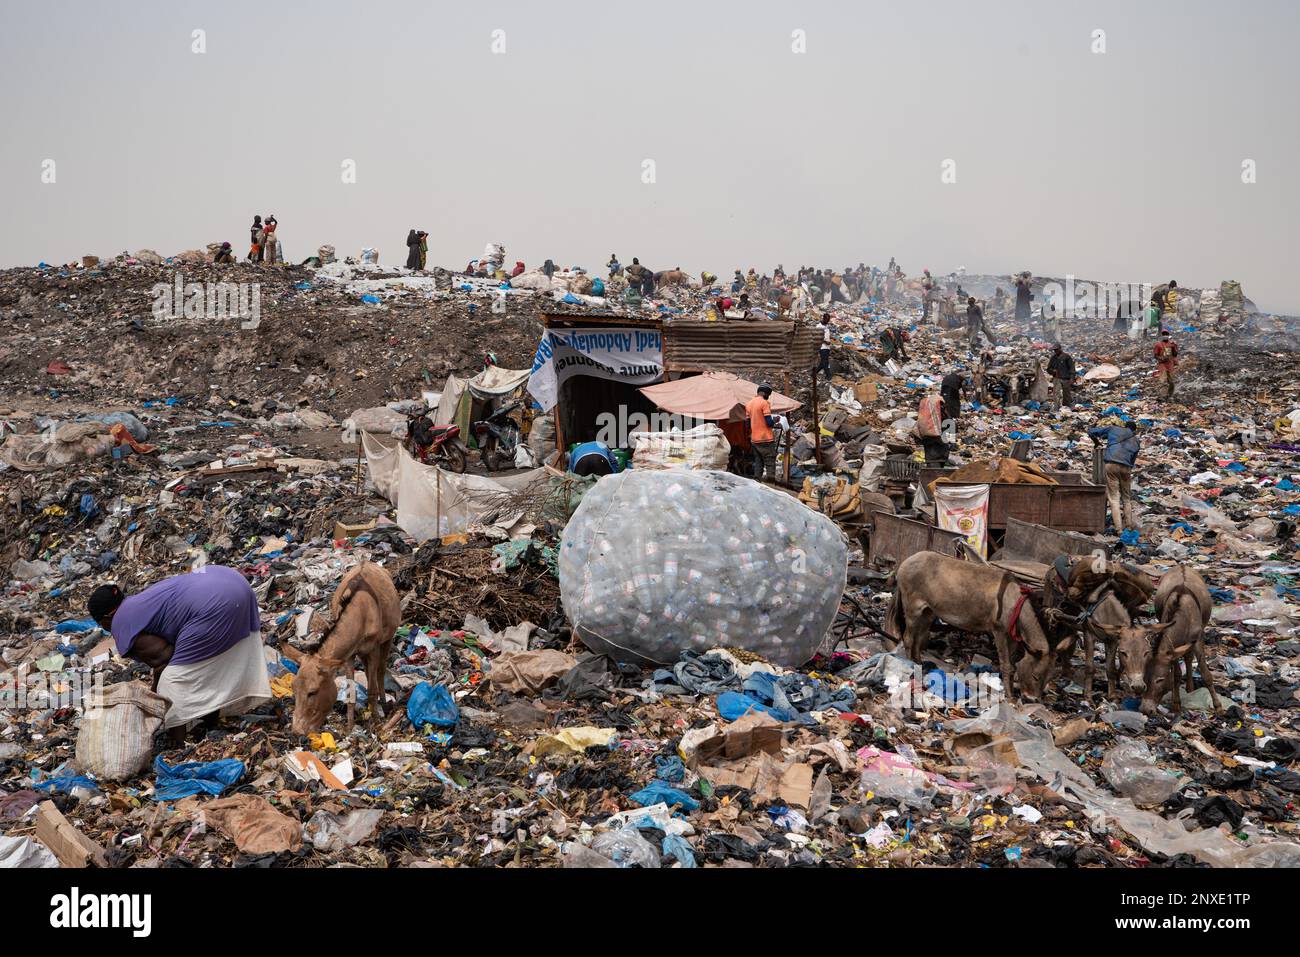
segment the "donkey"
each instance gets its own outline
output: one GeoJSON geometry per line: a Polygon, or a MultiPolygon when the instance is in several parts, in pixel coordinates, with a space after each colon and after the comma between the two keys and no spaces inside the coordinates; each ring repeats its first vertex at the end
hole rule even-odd
{"type": "Polygon", "coordinates": [[[1213,600],[1203,578],[1190,566],[1176,566],[1162,577],[1156,590],[1154,603],[1161,620],[1167,629],[1155,651],[1157,683],[1162,684],[1166,677],[1169,682],[1175,712],[1181,709],[1178,681],[1178,659],[1182,659],[1186,667],[1186,691],[1191,692],[1194,688],[1192,670],[1194,659],[1203,682],[1209,690],[1215,711],[1221,710],[1221,703],[1207,664],[1203,633],[1211,618],[1213,600]]]}
{"type": "MultiPolygon", "coordinates": [[[[991,634],[997,648],[1002,679],[1009,695],[1018,687],[1021,695],[1035,700],[1043,694],[1058,648],[1051,646],[1026,595],[1010,574],[996,567],[968,562],[933,552],[918,552],[900,563],[895,574],[896,587],[887,618],[887,631],[902,638],[905,653],[914,661],[921,662],[932,624],[936,616],[951,626],[970,632],[991,634]],[[1013,645],[1023,644],[1024,652],[1013,670],[1013,645]]],[[[1073,633],[1066,640],[1073,645],[1073,633]]]]}
{"type": "Polygon", "coordinates": [[[364,562],[345,575],[331,599],[331,619],[319,644],[310,649],[299,650],[283,642],[281,653],[300,664],[292,683],[295,703],[292,724],[294,733],[304,735],[321,729],[337,697],[335,675],[346,666],[350,672],[354,657],[364,661],[372,726],[383,714],[384,678],[393,640],[401,618],[399,597],[389,573],[379,565],[364,562]]]}
{"type": "MultiPolygon", "coordinates": [[[[1082,621],[1085,698],[1091,699],[1095,666],[1095,642],[1099,637],[1105,645],[1108,697],[1116,699],[1119,689],[1141,695],[1146,689],[1145,671],[1153,649],[1144,629],[1133,628],[1133,617],[1155,590],[1149,579],[1138,571],[1107,563],[1098,569],[1094,558],[1079,557],[1065,567],[1061,558],[1045,573],[1044,596],[1061,593],[1054,606],[1044,613],[1050,640],[1057,644],[1063,628],[1076,629],[1082,621]],[[1082,614],[1071,619],[1062,612],[1060,606],[1065,604],[1079,608],[1082,614]]],[[[1066,670],[1072,648],[1072,643],[1060,655],[1061,670],[1066,670]]]]}
{"type": "MultiPolygon", "coordinates": [[[[1154,714],[1166,691],[1172,694],[1173,711],[1181,710],[1178,665],[1180,658],[1186,665],[1186,689],[1193,690],[1192,668],[1194,660],[1208,689],[1216,712],[1222,707],[1207,665],[1203,637],[1213,607],[1212,598],[1198,573],[1186,566],[1177,566],[1161,578],[1154,595],[1154,603],[1161,620],[1158,624],[1113,629],[1112,636],[1123,642],[1141,642],[1149,651],[1143,677],[1140,709],[1143,714],[1154,714]]],[[[1130,690],[1139,690],[1135,684],[1130,690]]]]}

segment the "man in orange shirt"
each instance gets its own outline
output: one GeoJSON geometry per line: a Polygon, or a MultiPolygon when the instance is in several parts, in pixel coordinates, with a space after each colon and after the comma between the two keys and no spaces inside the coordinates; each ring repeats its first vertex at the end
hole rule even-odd
{"type": "Polygon", "coordinates": [[[771,386],[764,384],[758,387],[756,396],[748,402],[745,408],[750,426],[750,441],[759,460],[759,481],[765,481],[771,473],[774,478],[775,468],[775,435],[772,428],[774,420],[769,400],[772,392],[771,386]]]}
{"type": "Polygon", "coordinates": [[[1161,338],[1153,348],[1154,356],[1157,362],[1157,374],[1165,387],[1165,397],[1172,397],[1174,393],[1176,360],[1178,356],[1178,346],[1171,340],[1169,330],[1165,329],[1161,334],[1161,338]]]}

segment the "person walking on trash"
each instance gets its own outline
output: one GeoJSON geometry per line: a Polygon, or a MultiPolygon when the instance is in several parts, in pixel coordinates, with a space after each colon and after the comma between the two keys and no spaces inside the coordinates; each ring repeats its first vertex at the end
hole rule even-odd
{"type": "MultiPolygon", "coordinates": [[[[945,467],[950,454],[950,446],[945,440],[943,399],[938,391],[931,390],[920,400],[915,430],[922,442],[926,465],[934,467],[945,467]]],[[[954,427],[949,422],[949,428],[954,427]]]]}
{"type": "Polygon", "coordinates": [[[762,384],[757,387],[757,395],[746,404],[745,409],[750,427],[750,438],[754,451],[758,458],[759,473],[757,477],[759,481],[766,481],[770,476],[775,479],[775,459],[776,437],[772,427],[777,423],[777,417],[773,415],[769,399],[773,390],[770,385],[762,384]]]}
{"type": "Polygon", "coordinates": [[[1133,512],[1131,483],[1133,470],[1140,446],[1136,433],[1138,426],[1135,421],[1127,424],[1099,425],[1088,430],[1089,435],[1096,444],[1105,439],[1106,447],[1103,457],[1106,488],[1115,535],[1121,534],[1121,530],[1138,527],[1133,512]]]}
{"type": "Polygon", "coordinates": [[[1173,398],[1175,387],[1175,372],[1179,353],[1177,345],[1172,339],[1169,329],[1163,329],[1160,335],[1160,340],[1156,342],[1153,348],[1153,353],[1157,363],[1157,368],[1156,372],[1165,390],[1164,398],[1173,398]]]}
{"type": "Polygon", "coordinates": [[[408,249],[408,255],[406,261],[406,269],[415,270],[419,269],[420,247],[420,235],[418,230],[413,228],[409,230],[406,242],[408,249]]]}
{"type": "Polygon", "coordinates": [[[263,262],[263,245],[265,238],[265,233],[260,215],[256,215],[250,228],[250,251],[246,260],[253,262],[263,262]]]}
{"type": "Polygon", "coordinates": [[[824,312],[820,321],[822,332],[822,340],[819,350],[819,358],[817,369],[819,373],[830,374],[830,361],[832,342],[832,336],[830,324],[831,316],[829,312],[824,312]]]}
{"type": "Polygon", "coordinates": [[[118,585],[102,585],[92,593],[87,604],[91,618],[112,635],[117,653],[153,667],[153,689],[170,703],[163,723],[175,745],[183,743],[187,731],[201,719],[210,726],[219,714],[240,714],[271,700],[257,598],[244,576],[233,568],[208,564],[192,572],[164,579],[135,594],[126,596],[118,585]]]}
{"type": "Polygon", "coordinates": [[[986,319],[982,308],[973,296],[968,296],[966,309],[968,342],[969,350],[973,353],[979,352],[979,337],[981,330],[988,339],[990,346],[996,346],[996,341],[986,319]]]}
{"type": "Polygon", "coordinates": [[[1058,342],[1053,348],[1053,352],[1046,369],[1049,376],[1053,379],[1055,398],[1058,407],[1073,407],[1073,385],[1076,374],[1075,364],[1072,356],[1064,351],[1058,342]]]}

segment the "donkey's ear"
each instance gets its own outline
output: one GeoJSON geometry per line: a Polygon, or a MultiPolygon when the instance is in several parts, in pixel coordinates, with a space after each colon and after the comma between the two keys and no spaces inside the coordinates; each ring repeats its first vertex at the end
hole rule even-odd
{"type": "Polygon", "coordinates": [[[282,641],[279,647],[279,652],[281,656],[300,664],[306,653],[290,644],[286,641],[282,641]]]}
{"type": "Polygon", "coordinates": [[[1149,629],[1149,633],[1154,636],[1158,636],[1175,624],[1175,622],[1170,621],[1151,626],[1149,629]]]}

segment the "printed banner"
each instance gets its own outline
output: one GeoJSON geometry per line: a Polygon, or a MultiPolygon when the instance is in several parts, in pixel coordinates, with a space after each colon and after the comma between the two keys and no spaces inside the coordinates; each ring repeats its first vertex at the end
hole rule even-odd
{"type": "Polygon", "coordinates": [[[959,533],[964,537],[968,545],[977,551],[981,557],[987,557],[987,520],[990,486],[986,484],[978,485],[952,485],[937,482],[934,489],[938,526],[942,529],[959,533]]]}
{"type": "Polygon", "coordinates": [[[625,327],[621,328],[590,328],[566,330],[549,329],[544,332],[533,362],[527,390],[546,412],[556,405],[560,386],[572,375],[587,375],[639,385],[653,384],[661,380],[663,372],[662,339],[660,331],[655,329],[625,327]]]}

